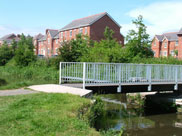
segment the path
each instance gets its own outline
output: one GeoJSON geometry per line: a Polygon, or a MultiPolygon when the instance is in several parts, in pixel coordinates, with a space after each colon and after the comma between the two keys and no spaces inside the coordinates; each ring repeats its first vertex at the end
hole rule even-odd
{"type": "Polygon", "coordinates": [[[23,95],[28,94],[37,93],[37,92],[29,90],[19,89],[15,89],[17,90],[0,90],[0,96],[8,96],[19,95],[23,95]]]}
{"type": "Polygon", "coordinates": [[[90,90],[77,88],[60,85],[54,84],[46,84],[44,85],[35,85],[28,87],[29,89],[42,92],[51,93],[67,93],[81,96],[82,97],[90,97],[92,95],[92,91],[90,90]]]}

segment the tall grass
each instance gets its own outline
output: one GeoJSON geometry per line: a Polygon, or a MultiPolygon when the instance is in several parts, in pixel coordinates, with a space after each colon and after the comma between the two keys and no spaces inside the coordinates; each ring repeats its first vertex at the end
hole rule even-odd
{"type": "Polygon", "coordinates": [[[48,64],[45,60],[40,60],[36,62],[35,62],[30,65],[26,67],[20,67],[13,65],[8,64],[5,66],[1,66],[0,69],[0,77],[1,79],[6,81],[6,84],[2,85],[0,85],[0,89],[13,89],[27,86],[37,84],[58,83],[59,77],[59,71],[55,68],[49,65],[48,64]]]}

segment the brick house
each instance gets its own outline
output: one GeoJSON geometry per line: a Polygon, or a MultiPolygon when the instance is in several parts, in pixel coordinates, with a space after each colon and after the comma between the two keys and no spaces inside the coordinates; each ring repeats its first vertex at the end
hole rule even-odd
{"type": "Polygon", "coordinates": [[[99,41],[104,38],[104,34],[103,34],[106,27],[108,27],[114,31],[114,35],[113,36],[120,44],[124,45],[124,36],[120,33],[120,29],[121,27],[108,13],[104,12],[105,13],[102,13],[86,17],[79,19],[74,20],[70,23],[61,29],[59,30],[55,30],[47,29],[46,32],[45,36],[38,40],[37,47],[37,55],[41,55],[49,57],[57,55],[57,51],[63,41],[68,41],[72,39],[75,39],[77,34],[80,34],[89,36],[91,40],[98,41],[99,41]]]}
{"type": "Polygon", "coordinates": [[[9,35],[6,35],[1,38],[0,39],[0,47],[5,41],[8,45],[12,45],[11,44],[14,39],[17,43],[20,39],[20,35],[11,34],[7,34],[9,35]]]}
{"type": "Polygon", "coordinates": [[[154,57],[167,57],[172,56],[176,58],[182,59],[182,28],[179,32],[175,32],[165,33],[161,35],[155,35],[154,39],[153,37],[152,45],[152,49],[154,53],[154,57]]]}

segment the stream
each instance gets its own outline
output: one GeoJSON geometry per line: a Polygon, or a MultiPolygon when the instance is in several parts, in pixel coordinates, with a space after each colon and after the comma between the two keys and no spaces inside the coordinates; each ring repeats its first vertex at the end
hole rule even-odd
{"type": "Polygon", "coordinates": [[[175,112],[165,112],[167,113],[161,112],[161,114],[158,108],[157,114],[152,112],[151,111],[156,109],[152,109],[148,108],[146,109],[152,110],[148,112],[146,112],[144,106],[142,108],[136,104],[131,104],[131,100],[129,103],[127,97],[122,95],[123,94],[119,94],[114,95],[100,95],[103,100],[105,104],[107,113],[103,120],[98,122],[96,126],[97,130],[106,130],[111,129],[119,131],[122,130],[120,129],[124,130],[124,135],[131,136],[182,136],[182,115],[175,112]]]}

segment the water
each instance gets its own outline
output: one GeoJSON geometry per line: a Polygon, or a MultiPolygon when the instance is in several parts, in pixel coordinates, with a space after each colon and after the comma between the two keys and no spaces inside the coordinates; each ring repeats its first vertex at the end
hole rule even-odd
{"type": "Polygon", "coordinates": [[[105,99],[109,98],[109,100],[114,99],[118,103],[114,103],[106,102],[106,106],[107,114],[103,120],[97,123],[96,129],[103,129],[105,130],[112,129],[120,131],[122,129],[124,130],[125,134],[125,135],[130,136],[182,136],[182,115],[181,115],[174,113],[170,113],[153,115],[150,113],[152,115],[147,115],[143,109],[137,106],[139,105],[135,104],[128,104],[127,100],[121,96],[111,95],[104,95],[105,100],[108,101],[105,99]],[[126,108],[123,103],[124,103],[128,106],[126,108]],[[119,100],[121,103],[120,105],[118,102],[119,100]]]}

